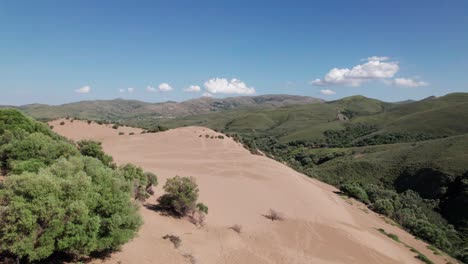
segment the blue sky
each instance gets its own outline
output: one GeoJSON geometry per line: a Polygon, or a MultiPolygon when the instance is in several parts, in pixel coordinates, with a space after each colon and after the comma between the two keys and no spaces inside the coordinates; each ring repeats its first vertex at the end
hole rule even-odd
{"type": "Polygon", "coordinates": [[[414,99],[460,91],[468,93],[468,1],[309,1],[170,1],[30,1],[12,0],[0,2],[0,104],[50,103],[57,104],[80,100],[97,99],[128,98],[154,102],[170,100],[178,101],[208,95],[220,97],[241,95],[279,93],[309,95],[329,100],[359,94],[388,101],[414,99]],[[183,91],[192,85],[191,92],[183,91]]]}

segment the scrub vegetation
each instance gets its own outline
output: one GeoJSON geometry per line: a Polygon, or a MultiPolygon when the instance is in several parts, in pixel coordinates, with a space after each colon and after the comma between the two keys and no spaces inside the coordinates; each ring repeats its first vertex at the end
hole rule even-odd
{"type": "Polygon", "coordinates": [[[76,260],[93,254],[109,252],[115,250],[134,237],[142,222],[138,212],[138,206],[134,199],[140,199],[139,187],[147,188],[158,183],[155,174],[144,173],[140,168],[133,165],[127,165],[117,168],[111,157],[104,153],[99,143],[91,141],[80,141],[76,145],[51,131],[47,125],[32,120],[16,110],[2,109],[0,113],[0,166],[5,179],[0,182],[0,261],[31,262],[44,261],[65,256],[76,260]]]}

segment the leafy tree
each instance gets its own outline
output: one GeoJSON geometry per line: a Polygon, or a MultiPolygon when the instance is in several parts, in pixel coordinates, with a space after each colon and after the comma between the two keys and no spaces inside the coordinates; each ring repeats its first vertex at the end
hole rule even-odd
{"type": "Polygon", "coordinates": [[[179,216],[184,216],[188,214],[196,208],[196,203],[198,198],[198,194],[199,190],[194,177],[184,177],[176,176],[167,180],[163,188],[166,194],[162,195],[158,200],[160,206],[170,211],[179,216]]]}

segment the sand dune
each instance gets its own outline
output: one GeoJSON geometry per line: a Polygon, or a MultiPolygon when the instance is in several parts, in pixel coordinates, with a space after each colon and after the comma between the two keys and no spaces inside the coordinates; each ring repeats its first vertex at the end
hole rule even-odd
{"type": "Polygon", "coordinates": [[[334,193],[335,188],[305,176],[280,163],[263,156],[253,155],[231,139],[206,138],[205,135],[221,135],[211,130],[200,127],[186,127],[153,134],[140,134],[140,129],[122,127],[117,130],[105,125],[89,124],[78,121],[71,123],[67,120],[64,126],[59,125],[61,120],[51,122],[55,131],[73,140],[92,139],[101,141],[106,152],[112,155],[118,164],[131,162],[157,174],[160,182],[154,197],[148,200],[148,204],[154,204],[156,197],[162,194],[161,187],[167,178],[177,175],[195,177],[200,187],[200,200],[209,206],[206,227],[197,228],[186,220],[167,217],[144,207],[140,208],[145,222],[136,238],[105,260],[95,260],[99,263],[191,263],[183,254],[191,254],[200,263],[256,263],[421,263],[407,247],[390,239],[375,229],[382,228],[399,236],[400,240],[422,252],[436,263],[446,263],[447,256],[437,256],[427,249],[426,244],[400,229],[385,222],[381,216],[365,210],[363,205],[355,201],[350,202],[334,193]],[[284,215],[285,220],[272,222],[263,216],[271,207],[284,215]],[[181,236],[182,246],[176,250],[171,243],[161,238],[168,233],[181,236]],[[236,224],[243,226],[240,235],[228,228],[236,224]],[[125,135],[118,136],[118,131],[124,131],[125,135]],[[136,135],[127,135],[132,131],[136,135]]]}

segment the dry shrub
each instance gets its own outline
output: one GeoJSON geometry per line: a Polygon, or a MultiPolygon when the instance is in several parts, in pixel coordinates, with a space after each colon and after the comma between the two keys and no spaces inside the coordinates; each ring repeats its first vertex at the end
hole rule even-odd
{"type": "Polygon", "coordinates": [[[206,214],[203,212],[196,210],[194,210],[191,215],[188,216],[189,221],[193,224],[199,228],[200,228],[206,225],[205,218],[206,218],[206,214]]]}
{"type": "Polygon", "coordinates": [[[167,235],[163,236],[163,239],[169,239],[173,244],[175,248],[179,248],[180,246],[182,241],[181,240],[178,236],[172,235],[167,235]]]}
{"type": "Polygon", "coordinates": [[[273,221],[280,221],[284,220],[284,218],[282,214],[272,209],[270,209],[267,214],[264,215],[264,217],[273,221]]]}
{"type": "Polygon", "coordinates": [[[229,228],[240,234],[242,231],[242,226],[238,224],[234,225],[229,228]]]}
{"type": "Polygon", "coordinates": [[[188,253],[184,253],[182,256],[189,261],[189,263],[194,264],[198,263],[197,262],[195,258],[192,254],[188,253]]]}

